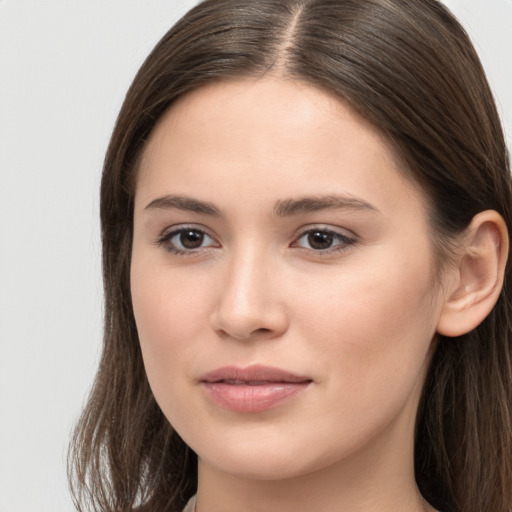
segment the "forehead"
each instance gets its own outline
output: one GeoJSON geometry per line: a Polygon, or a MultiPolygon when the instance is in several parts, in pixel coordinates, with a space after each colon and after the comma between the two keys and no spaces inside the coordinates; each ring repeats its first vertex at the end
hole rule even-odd
{"type": "Polygon", "coordinates": [[[333,144],[348,146],[353,145],[378,148],[389,157],[394,156],[386,141],[377,128],[367,121],[345,102],[332,94],[300,81],[269,77],[257,80],[226,81],[216,82],[201,87],[180,97],[168,110],[159,121],[153,131],[146,149],[146,156],[168,134],[172,132],[174,137],[186,137],[188,143],[198,142],[202,150],[210,149],[217,154],[223,147],[218,145],[222,139],[227,143],[242,139],[247,150],[256,149],[260,152],[267,149],[274,153],[288,144],[300,143],[306,137],[318,144],[318,136],[322,137],[326,146],[333,144]],[[217,129],[211,130],[214,125],[217,129]]]}
{"type": "Polygon", "coordinates": [[[165,114],[154,129],[145,150],[139,171],[136,199],[148,202],[157,193],[190,194],[190,187],[205,200],[211,200],[213,195],[219,199],[235,189],[242,199],[245,190],[274,201],[293,196],[340,193],[357,196],[365,195],[368,202],[388,202],[391,207],[402,195],[423,211],[423,200],[418,190],[401,172],[388,142],[375,127],[363,118],[345,102],[313,86],[292,80],[266,78],[261,80],[248,80],[237,82],[219,82],[202,87],[183,96],[165,114]]]}

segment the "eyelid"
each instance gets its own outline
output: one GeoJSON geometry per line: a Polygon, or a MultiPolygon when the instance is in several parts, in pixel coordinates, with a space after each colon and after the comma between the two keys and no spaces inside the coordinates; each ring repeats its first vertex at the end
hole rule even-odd
{"type": "Polygon", "coordinates": [[[211,233],[209,229],[202,225],[191,223],[185,223],[183,224],[176,224],[171,226],[167,226],[156,239],[154,243],[158,246],[162,247],[170,253],[181,255],[194,255],[199,252],[214,248],[221,247],[217,237],[211,233]],[[171,239],[183,232],[188,230],[200,232],[213,241],[215,243],[205,247],[201,247],[194,249],[182,249],[171,244],[171,239]]]}
{"type": "MultiPolygon", "coordinates": [[[[358,241],[358,237],[353,232],[341,227],[323,224],[312,224],[303,226],[296,231],[292,241],[289,247],[300,249],[319,256],[346,251],[358,241]],[[336,243],[331,247],[324,249],[319,249],[304,247],[298,244],[302,238],[315,231],[327,233],[334,235],[336,243]]],[[[184,223],[167,226],[156,239],[154,243],[158,246],[162,247],[171,253],[182,255],[195,255],[203,251],[221,247],[217,236],[211,233],[210,229],[203,225],[191,223],[184,223]],[[196,231],[211,239],[213,243],[207,246],[187,249],[182,249],[171,242],[172,238],[187,230],[196,231]]]]}
{"type": "Polygon", "coordinates": [[[168,225],[162,230],[158,236],[163,237],[168,235],[174,232],[180,231],[188,229],[195,230],[203,232],[207,234],[213,238],[215,236],[211,234],[211,229],[203,225],[191,222],[192,223],[183,222],[185,223],[180,223],[168,225]]]}
{"type": "Polygon", "coordinates": [[[359,241],[357,235],[345,228],[341,228],[336,226],[321,224],[314,224],[316,225],[303,226],[297,231],[290,246],[307,251],[316,255],[326,255],[334,253],[347,251],[353,245],[359,241]],[[315,231],[329,233],[342,240],[332,247],[325,249],[319,249],[307,248],[299,246],[298,243],[302,238],[315,231]]]}
{"type": "Polygon", "coordinates": [[[338,226],[330,224],[318,223],[315,223],[302,226],[295,231],[295,233],[292,238],[296,239],[303,235],[314,230],[329,232],[354,240],[358,239],[358,235],[351,230],[338,226]]]}

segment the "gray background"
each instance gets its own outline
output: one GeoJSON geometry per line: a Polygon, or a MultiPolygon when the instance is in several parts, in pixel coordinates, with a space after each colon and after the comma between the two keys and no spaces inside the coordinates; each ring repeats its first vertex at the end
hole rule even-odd
{"type": "MultiPolygon", "coordinates": [[[[0,0],[0,512],[71,512],[63,463],[69,434],[93,378],[101,337],[102,301],[98,215],[98,190],[101,165],[111,129],[128,85],[145,56],[161,36],[195,1],[173,0],[0,0]]],[[[473,37],[497,97],[510,140],[512,133],[512,0],[446,0],[473,37]]]]}

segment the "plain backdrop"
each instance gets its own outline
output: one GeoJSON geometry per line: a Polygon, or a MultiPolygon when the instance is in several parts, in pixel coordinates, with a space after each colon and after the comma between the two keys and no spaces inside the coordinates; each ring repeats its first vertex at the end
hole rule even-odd
{"type": "MultiPolygon", "coordinates": [[[[67,489],[64,460],[69,435],[93,378],[101,340],[102,301],[98,212],[98,188],[102,161],[114,121],[129,84],[143,59],[161,36],[196,1],[187,0],[0,0],[0,512],[71,512],[73,508],[67,489]]],[[[446,0],[472,35],[496,95],[510,141],[512,133],[512,0],[446,0]]]]}

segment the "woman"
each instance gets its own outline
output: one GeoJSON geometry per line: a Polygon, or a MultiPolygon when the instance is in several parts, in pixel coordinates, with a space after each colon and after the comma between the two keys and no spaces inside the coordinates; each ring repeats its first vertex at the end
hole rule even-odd
{"type": "Polygon", "coordinates": [[[255,510],[510,512],[512,503],[511,344],[509,238],[512,196],[508,157],[497,113],[481,65],[463,29],[443,6],[433,0],[206,0],[187,14],[158,44],[140,70],[123,104],[105,162],[101,194],[106,312],[104,349],[96,382],[73,440],[76,506],[109,511],[181,511],[183,507],[200,512],[255,510]]]}

